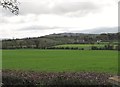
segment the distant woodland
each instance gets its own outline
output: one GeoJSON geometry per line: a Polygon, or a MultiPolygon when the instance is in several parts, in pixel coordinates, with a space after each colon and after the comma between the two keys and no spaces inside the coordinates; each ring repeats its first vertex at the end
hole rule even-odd
{"type": "Polygon", "coordinates": [[[111,45],[113,42],[117,42],[117,45],[115,49],[117,50],[119,49],[118,40],[120,37],[120,32],[118,33],[109,33],[95,34],[91,34],[75,33],[66,33],[52,34],[44,36],[38,37],[28,38],[16,39],[18,38],[14,39],[6,39],[2,40],[2,49],[26,49],[30,48],[35,49],[55,49],[54,45],[55,47],[56,45],[69,44],[98,44],[102,42],[108,42],[107,46],[106,47],[111,45]]]}

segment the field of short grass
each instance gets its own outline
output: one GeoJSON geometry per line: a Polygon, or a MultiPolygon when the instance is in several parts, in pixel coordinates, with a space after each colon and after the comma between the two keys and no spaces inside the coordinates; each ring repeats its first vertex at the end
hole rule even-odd
{"type": "MultiPolygon", "coordinates": [[[[91,50],[92,46],[98,47],[99,48],[103,48],[104,46],[109,44],[109,42],[101,42],[98,44],[99,43],[91,44],[66,44],[54,46],[54,47],[58,48],[56,47],[60,48],[59,47],[67,48],[65,47],[73,48],[77,48],[75,47],[80,48],[82,48],[86,50],[91,50]]],[[[114,42],[113,45],[115,48],[117,46],[117,42],[114,42]]]]}
{"type": "Polygon", "coordinates": [[[20,70],[32,70],[37,71],[54,72],[72,71],[74,72],[85,71],[102,72],[117,73],[118,67],[118,53],[117,51],[99,50],[94,51],[90,50],[55,50],[40,50],[30,49],[24,50],[25,49],[21,50],[3,50],[3,69],[20,70]]]}
{"type": "Polygon", "coordinates": [[[99,47],[98,48],[106,46],[103,44],[67,44],[63,45],[58,45],[54,47],[71,47],[69,48],[73,47],[74,48],[75,47],[87,49],[91,49],[92,45],[93,46],[99,47]]]}

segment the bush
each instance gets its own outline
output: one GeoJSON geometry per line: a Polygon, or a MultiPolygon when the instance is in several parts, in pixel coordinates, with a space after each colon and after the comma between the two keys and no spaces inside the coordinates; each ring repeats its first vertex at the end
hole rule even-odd
{"type": "Polygon", "coordinates": [[[3,82],[2,87],[7,87],[11,85],[12,85],[12,87],[22,86],[29,87],[31,86],[34,87],[36,86],[32,81],[22,78],[14,76],[3,76],[2,78],[3,82]]]}
{"type": "Polygon", "coordinates": [[[92,46],[91,49],[94,50],[98,50],[98,47],[94,46],[92,46]]]}
{"type": "Polygon", "coordinates": [[[11,85],[13,87],[18,87],[19,85],[24,87],[48,87],[46,86],[51,87],[67,87],[71,86],[74,87],[78,86],[83,87],[89,87],[89,85],[99,85],[96,87],[102,87],[101,85],[105,85],[103,87],[107,86],[110,87],[111,87],[109,83],[107,81],[109,76],[110,78],[111,76],[111,75],[103,73],[99,73],[87,72],[63,72],[53,73],[43,72],[45,73],[41,72],[33,72],[17,71],[11,71],[7,70],[9,71],[3,71],[3,86],[1,87],[8,87],[8,85],[11,85]]]}

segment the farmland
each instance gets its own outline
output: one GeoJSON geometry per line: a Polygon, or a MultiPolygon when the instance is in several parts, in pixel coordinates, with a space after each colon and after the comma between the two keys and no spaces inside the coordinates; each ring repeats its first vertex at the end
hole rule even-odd
{"type": "Polygon", "coordinates": [[[58,45],[53,47],[59,47],[57,48],[61,47],[66,48],[66,47],[71,48],[77,48],[75,47],[79,48],[83,48],[87,50],[91,49],[92,46],[95,46],[99,48],[102,47],[104,47],[104,44],[67,44],[63,45],[58,45]]]}
{"type": "MultiPolygon", "coordinates": [[[[92,47],[103,48],[104,48],[106,44],[106,46],[111,43],[107,42],[99,42],[101,43],[88,44],[66,44],[54,46],[56,48],[79,48],[77,49],[82,48],[85,50],[91,50],[92,47]]],[[[115,42],[111,44],[113,47],[113,49],[117,48],[115,47],[118,46],[118,43],[116,42],[115,42]]]]}
{"type": "MultiPolygon", "coordinates": [[[[58,85],[56,86],[63,85],[99,85],[102,87],[101,85],[110,85],[109,81],[108,83],[108,78],[117,74],[118,74],[118,50],[120,50],[118,44],[117,38],[120,33],[112,34],[89,34],[69,33],[63,33],[59,34],[53,34],[45,36],[39,37],[28,38],[18,39],[11,39],[3,40],[2,43],[2,65],[3,75],[2,73],[3,82],[4,86],[12,84],[15,85],[33,85],[33,87],[36,87],[36,85],[58,85]]],[[[113,86],[109,86],[107,87],[111,87],[113,86]]]]}
{"type": "Polygon", "coordinates": [[[85,71],[102,72],[117,73],[118,65],[117,66],[118,59],[117,61],[118,56],[118,52],[117,51],[99,50],[94,51],[90,50],[55,50],[49,50],[25,49],[21,49],[17,50],[3,50],[3,69],[20,70],[32,70],[37,71],[54,72],[59,72],[68,71],[73,72],[71,71],[76,72],[85,71]]]}

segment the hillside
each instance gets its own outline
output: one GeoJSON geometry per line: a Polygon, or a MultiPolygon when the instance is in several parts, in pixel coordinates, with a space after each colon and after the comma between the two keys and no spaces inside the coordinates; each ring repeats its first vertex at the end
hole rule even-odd
{"type": "Polygon", "coordinates": [[[52,34],[44,36],[38,37],[29,38],[15,39],[10,39],[2,40],[2,48],[5,49],[9,49],[24,48],[47,48],[53,46],[65,44],[88,44],[95,43],[100,41],[101,42],[118,42],[118,38],[120,34],[120,33],[111,33],[105,34],[107,33],[101,34],[91,34],[75,33],[60,33],[58,34],[52,34]]]}

